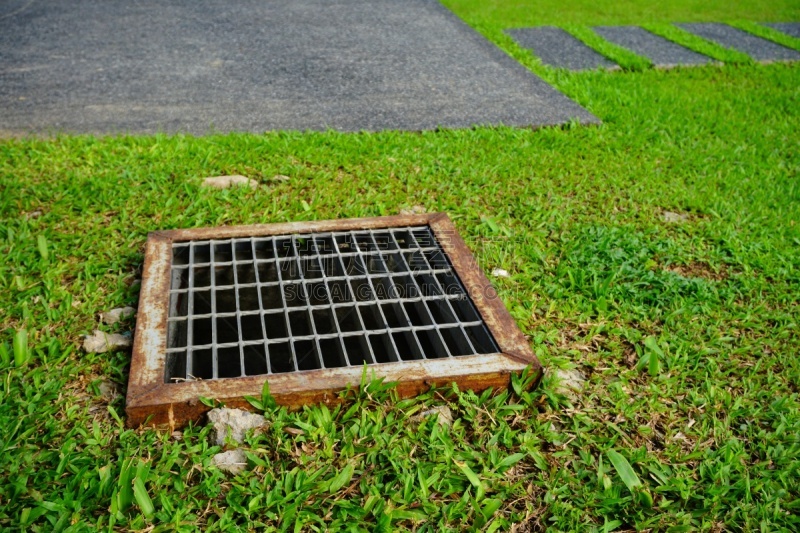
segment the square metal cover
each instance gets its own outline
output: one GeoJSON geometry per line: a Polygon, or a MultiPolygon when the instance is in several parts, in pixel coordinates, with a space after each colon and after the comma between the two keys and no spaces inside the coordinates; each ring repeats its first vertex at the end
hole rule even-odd
{"type": "Polygon", "coordinates": [[[249,407],[244,396],[259,396],[265,379],[278,403],[293,406],[335,399],[337,392],[360,381],[365,364],[369,375],[397,382],[400,396],[411,396],[436,385],[457,382],[461,388],[477,390],[507,385],[510,374],[531,365],[537,373],[542,370],[526,341],[445,213],[419,215],[153,232],[148,237],[126,407],[129,425],[151,424],[181,426],[208,410],[197,397],[214,398],[231,407],[249,407]]]}

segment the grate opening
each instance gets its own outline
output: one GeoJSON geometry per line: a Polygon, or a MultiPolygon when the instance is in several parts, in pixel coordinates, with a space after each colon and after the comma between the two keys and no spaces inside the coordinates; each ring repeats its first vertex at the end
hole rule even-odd
{"type": "Polygon", "coordinates": [[[213,363],[212,350],[208,349],[200,349],[192,352],[186,362],[191,362],[191,366],[187,365],[187,378],[202,379],[213,379],[213,363]],[[191,373],[188,369],[191,368],[191,373]]]}
{"type": "Polygon", "coordinates": [[[291,347],[288,342],[281,342],[270,346],[269,355],[270,367],[271,373],[282,373],[291,372],[295,369],[293,362],[293,355],[291,347]]]}
{"type": "Polygon", "coordinates": [[[499,348],[429,226],[418,226],[372,230],[348,231],[194,241],[173,243],[167,341],[166,381],[210,380],[397,362],[497,353],[499,348]]]}
{"type": "Polygon", "coordinates": [[[265,349],[263,345],[246,345],[243,350],[243,354],[245,369],[245,374],[248,376],[256,376],[266,374],[268,373],[267,356],[265,349]]]}

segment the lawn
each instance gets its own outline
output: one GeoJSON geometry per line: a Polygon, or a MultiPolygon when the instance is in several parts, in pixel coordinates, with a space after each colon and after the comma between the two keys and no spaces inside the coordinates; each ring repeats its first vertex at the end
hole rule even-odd
{"type": "MultiPolygon", "coordinates": [[[[525,129],[498,128],[414,133],[274,133],[251,135],[32,138],[0,141],[0,359],[0,529],[27,531],[145,530],[150,531],[320,530],[513,531],[561,530],[790,531],[800,530],[800,307],[800,64],[759,64],[670,28],[669,22],[717,20],[752,28],[757,21],[800,20],[797,2],[563,2],[448,0],[445,4],[494,42],[603,120],[602,126],[525,129]],[[533,391],[521,375],[510,390],[483,395],[443,388],[411,400],[397,401],[386,384],[367,382],[337,408],[313,407],[296,412],[267,406],[270,429],[247,439],[249,470],[233,478],[211,466],[217,452],[202,424],[174,433],[124,428],[124,400],[129,353],[84,354],[80,336],[93,330],[130,331],[132,323],[99,327],[96,313],[136,302],[146,233],[161,229],[395,214],[414,205],[448,212],[486,271],[503,267],[511,276],[492,280],[548,372],[533,391]],[[627,68],[618,72],[567,73],[546,68],[502,33],[508,27],[555,23],[594,43],[589,24],[640,23],[730,63],[720,66],[661,71],[617,48],[603,49],[627,68]],[[201,190],[200,177],[238,173],[261,181],[258,190],[201,190]],[[409,419],[430,406],[448,405],[454,414],[453,426],[409,419]],[[577,370],[586,380],[576,394],[558,385],[558,370],[577,370]]],[[[800,50],[800,41],[782,37],[782,42],[800,50]]]]}

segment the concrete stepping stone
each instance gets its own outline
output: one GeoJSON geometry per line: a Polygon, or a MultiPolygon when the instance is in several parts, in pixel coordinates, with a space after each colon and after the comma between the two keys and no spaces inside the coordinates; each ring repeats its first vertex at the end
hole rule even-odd
{"type": "Polygon", "coordinates": [[[559,68],[564,68],[575,71],[602,68],[615,69],[620,67],[613,62],[592,49],[562,29],[555,27],[535,27],[531,28],[510,29],[505,31],[522,47],[530,50],[547,65],[559,68]]]}
{"type": "Polygon", "coordinates": [[[785,34],[795,38],[800,39],[800,23],[770,23],[765,25],[781,32],[785,34]]]}
{"type": "Polygon", "coordinates": [[[725,47],[740,51],[747,54],[755,60],[760,61],[793,61],[800,60],[800,53],[784,46],[756,36],[744,31],[722,23],[685,23],[676,25],[687,31],[725,47]]]}
{"type": "Polygon", "coordinates": [[[637,26],[601,26],[592,29],[607,40],[615,44],[628,49],[637,54],[645,57],[651,61],[655,66],[667,68],[684,65],[704,65],[714,62],[711,58],[693,51],[637,26]]]}

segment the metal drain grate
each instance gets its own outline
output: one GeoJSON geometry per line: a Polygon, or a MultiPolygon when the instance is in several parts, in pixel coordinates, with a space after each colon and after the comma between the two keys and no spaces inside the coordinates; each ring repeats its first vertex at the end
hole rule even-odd
{"type": "Polygon", "coordinates": [[[244,395],[257,395],[266,378],[277,400],[292,406],[333,397],[335,391],[359,382],[364,364],[374,369],[375,374],[399,382],[400,393],[411,394],[435,383],[453,381],[478,389],[508,381],[508,373],[538,362],[445,215],[437,214],[292,224],[157,232],[149,235],[128,397],[129,424],[138,425],[150,414],[152,423],[179,425],[201,413],[204,407],[195,400],[204,395],[244,406],[244,395]]]}
{"type": "Polygon", "coordinates": [[[231,239],[172,244],[172,280],[166,380],[216,379],[437,358],[495,353],[499,350],[431,231],[426,225],[394,229],[306,234],[260,238],[231,239]]]}

